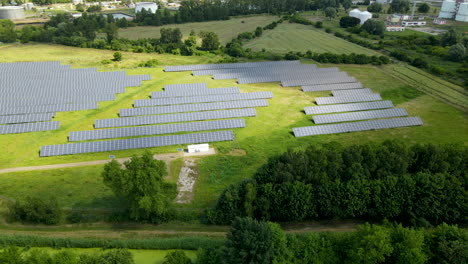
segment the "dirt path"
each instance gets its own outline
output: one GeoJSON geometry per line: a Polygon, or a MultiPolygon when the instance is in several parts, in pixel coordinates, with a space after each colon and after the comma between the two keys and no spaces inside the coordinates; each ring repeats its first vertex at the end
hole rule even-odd
{"type": "MultiPolygon", "coordinates": [[[[46,165],[36,166],[20,167],[12,168],[0,169],[0,174],[15,172],[27,171],[44,170],[56,169],[89,166],[99,165],[108,163],[112,159],[108,159],[104,160],[91,161],[72,163],[60,164],[46,165]]],[[[213,148],[209,150],[211,151],[204,153],[191,153],[191,154],[183,152],[163,154],[158,154],[154,155],[155,160],[156,159],[165,161],[167,164],[171,161],[181,157],[200,156],[212,155],[216,154],[213,148]]],[[[120,164],[130,159],[130,157],[126,158],[122,158],[116,159],[120,164]]]]}

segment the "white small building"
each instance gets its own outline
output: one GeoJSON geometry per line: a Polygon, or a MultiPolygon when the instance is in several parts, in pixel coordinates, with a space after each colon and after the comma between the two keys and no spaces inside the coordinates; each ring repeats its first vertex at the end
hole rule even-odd
{"type": "Polygon", "coordinates": [[[402,24],[402,26],[424,26],[426,25],[426,21],[403,21],[402,24]]]}
{"type": "Polygon", "coordinates": [[[405,31],[405,27],[404,27],[400,25],[387,25],[386,27],[386,31],[390,32],[405,31]]]}
{"type": "Polygon", "coordinates": [[[188,145],[188,153],[194,153],[203,152],[207,152],[211,149],[209,149],[209,144],[198,144],[196,145],[188,145]]]}
{"type": "Polygon", "coordinates": [[[158,9],[158,5],[156,3],[152,2],[138,2],[140,3],[136,3],[135,8],[135,13],[141,12],[144,8],[147,11],[152,13],[155,14],[158,9]]]}
{"type": "Polygon", "coordinates": [[[442,25],[447,23],[448,22],[444,19],[436,18],[435,20],[434,18],[433,24],[442,25]]]}
{"type": "Polygon", "coordinates": [[[349,12],[349,16],[352,17],[358,18],[360,19],[360,23],[361,25],[364,24],[365,21],[372,18],[372,13],[371,13],[367,11],[361,11],[358,9],[354,9],[349,12]]]}

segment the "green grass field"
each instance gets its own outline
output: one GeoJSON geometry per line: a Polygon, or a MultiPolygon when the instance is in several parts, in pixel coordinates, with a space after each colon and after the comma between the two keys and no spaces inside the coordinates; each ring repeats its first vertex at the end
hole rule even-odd
{"type": "Polygon", "coordinates": [[[321,53],[328,52],[342,54],[348,54],[353,53],[371,55],[381,55],[381,54],[353,43],[351,43],[327,33],[322,29],[317,29],[312,26],[297,24],[292,24],[285,22],[273,30],[265,31],[261,37],[248,42],[244,47],[259,51],[263,49],[277,53],[286,53],[290,51],[298,52],[297,51],[305,52],[309,50],[313,52],[321,53]]]}
{"type": "MultiPolygon", "coordinates": [[[[181,208],[202,209],[213,204],[220,192],[228,185],[250,176],[270,157],[292,148],[300,148],[306,145],[335,141],[347,144],[370,142],[378,142],[388,139],[401,139],[409,144],[420,143],[433,143],[468,142],[468,125],[466,113],[417,90],[419,83],[428,83],[434,89],[449,89],[440,78],[418,74],[419,81],[405,79],[401,69],[394,65],[378,67],[369,65],[338,65],[341,70],[356,78],[374,91],[381,93],[384,99],[392,100],[397,107],[404,107],[411,116],[420,116],[424,122],[424,126],[298,138],[294,138],[291,132],[293,127],[312,126],[311,116],[307,116],[302,112],[304,107],[312,105],[315,96],[327,96],[329,92],[311,93],[303,93],[298,87],[282,88],[276,83],[240,85],[242,92],[272,91],[275,97],[269,101],[270,107],[257,108],[257,117],[246,118],[247,128],[235,129],[236,138],[235,142],[220,142],[212,144],[221,154],[199,159],[199,173],[195,189],[194,201],[187,205],[177,205],[181,208]],[[247,156],[235,156],[228,153],[234,148],[240,148],[246,150],[247,156]]],[[[101,70],[125,70],[130,74],[152,74],[153,80],[144,82],[143,86],[128,88],[125,94],[118,95],[116,101],[101,103],[98,110],[59,113],[56,118],[63,124],[58,131],[28,133],[12,135],[0,135],[0,168],[63,163],[107,159],[111,153],[119,158],[143,154],[143,149],[40,158],[38,152],[42,145],[67,143],[67,135],[72,131],[93,129],[92,125],[96,119],[117,117],[118,109],[131,107],[133,100],[147,98],[151,91],[161,90],[165,84],[207,82],[210,87],[226,87],[238,85],[232,80],[213,81],[209,76],[191,76],[190,72],[174,73],[163,73],[163,67],[151,68],[136,68],[137,63],[151,59],[157,59],[164,65],[207,63],[217,62],[218,57],[181,57],[169,55],[124,53],[124,61],[103,65],[98,62],[112,57],[112,51],[108,51],[35,44],[28,45],[13,45],[0,47],[1,61],[57,60],[71,64],[75,67],[97,67],[101,70]]],[[[110,192],[101,182],[100,173],[102,166],[56,170],[0,174],[0,194],[8,198],[17,199],[29,194],[45,195],[56,194],[63,207],[78,208],[114,208],[116,203],[110,192]]],[[[182,145],[148,149],[153,153],[174,153],[182,145]]],[[[183,162],[175,161],[170,168],[176,172],[183,162]]],[[[322,67],[336,67],[337,65],[318,65],[322,67]]],[[[453,86],[450,90],[459,90],[461,87],[453,86]]]]}
{"type": "Polygon", "coordinates": [[[258,27],[264,27],[272,22],[280,19],[275,16],[269,16],[265,15],[263,16],[239,17],[224,21],[217,21],[201,22],[171,25],[156,27],[149,26],[141,27],[133,27],[119,30],[119,36],[130,39],[153,38],[160,38],[160,28],[179,28],[183,34],[184,38],[188,37],[191,31],[194,30],[197,34],[201,31],[211,31],[216,33],[219,37],[221,44],[226,44],[240,33],[248,31],[253,32],[258,27]]]}

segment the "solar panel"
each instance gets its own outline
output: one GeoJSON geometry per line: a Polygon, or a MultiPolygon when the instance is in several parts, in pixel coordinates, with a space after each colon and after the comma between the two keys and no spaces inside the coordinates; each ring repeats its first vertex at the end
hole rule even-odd
{"type": "Polygon", "coordinates": [[[24,123],[35,122],[46,121],[50,121],[55,115],[55,113],[42,113],[38,114],[18,115],[14,115],[0,116],[0,124],[7,124],[24,123]]]}
{"type": "Polygon", "coordinates": [[[59,128],[60,124],[58,121],[54,121],[50,122],[46,122],[30,123],[18,124],[0,125],[0,134],[8,134],[23,133],[30,132],[43,131],[54,130],[59,128]]]}
{"type": "Polygon", "coordinates": [[[319,124],[336,123],[354,121],[386,118],[407,116],[408,114],[405,109],[401,108],[394,109],[376,110],[369,111],[335,114],[314,116],[313,118],[315,124],[319,124]]]}
{"type": "Polygon", "coordinates": [[[367,110],[391,108],[394,107],[393,103],[390,101],[378,101],[376,102],[352,103],[349,104],[331,105],[316,106],[310,107],[305,107],[305,112],[307,115],[322,114],[332,113],[347,112],[367,110]]]}
{"type": "Polygon", "coordinates": [[[152,135],[169,134],[183,132],[191,132],[213,130],[240,128],[246,127],[244,119],[228,119],[226,120],[205,121],[186,123],[180,123],[163,125],[145,126],[122,128],[107,129],[84,131],[71,132],[69,136],[69,141],[81,141],[90,140],[107,139],[128,137],[152,135]]]}
{"type": "Polygon", "coordinates": [[[191,83],[189,84],[179,84],[165,85],[164,87],[164,91],[168,91],[168,92],[172,91],[185,90],[190,90],[207,89],[208,87],[206,83],[191,83]]]}
{"type": "Polygon", "coordinates": [[[161,136],[155,137],[149,137],[129,139],[113,140],[93,142],[77,143],[57,145],[41,146],[40,157],[65,155],[87,153],[122,150],[166,146],[172,145],[189,144],[234,140],[234,132],[229,130],[227,131],[222,131],[201,133],[180,135],[161,136]]]}
{"type": "Polygon", "coordinates": [[[278,65],[294,65],[300,64],[300,61],[275,61],[273,62],[258,62],[242,63],[220,64],[204,64],[194,65],[172,66],[166,66],[165,69],[166,72],[170,72],[191,71],[201,70],[216,69],[224,69],[235,68],[268,67],[278,65]]]}
{"type": "Polygon", "coordinates": [[[308,73],[302,73],[280,74],[276,74],[266,75],[251,77],[238,77],[238,84],[260,83],[271,82],[292,82],[298,79],[303,79],[307,78],[316,79],[322,79],[341,78],[348,77],[346,72],[328,72],[320,73],[310,72],[308,73]]]}
{"type": "Polygon", "coordinates": [[[258,100],[232,101],[226,102],[205,103],[197,104],[172,105],[166,106],[148,107],[125,109],[121,109],[119,116],[122,117],[134,116],[149,115],[162,114],[173,113],[190,112],[205,111],[225,109],[245,108],[258,107],[264,107],[268,106],[268,101],[264,99],[260,99],[258,100]]]}
{"type": "Polygon", "coordinates": [[[8,108],[4,108],[0,109],[0,115],[13,115],[17,114],[40,113],[59,112],[85,110],[94,109],[98,107],[96,102],[89,102],[91,103],[71,104],[50,105],[28,106],[16,107],[8,108]]]}
{"type": "Polygon", "coordinates": [[[158,98],[175,97],[179,97],[198,96],[205,95],[226,94],[233,94],[240,93],[240,91],[239,87],[227,87],[225,88],[209,88],[196,90],[186,91],[178,91],[166,92],[168,91],[160,92],[152,92],[151,94],[151,98],[158,98]]]}
{"type": "Polygon", "coordinates": [[[349,103],[356,102],[377,101],[382,100],[380,94],[359,94],[361,95],[356,95],[340,97],[316,97],[315,99],[317,104],[319,105],[332,104],[349,103]]]}
{"type": "Polygon", "coordinates": [[[351,83],[346,83],[326,84],[312,85],[306,86],[302,86],[302,90],[305,92],[325,91],[337,90],[354,89],[362,88],[363,87],[361,83],[359,82],[349,82],[351,83]]]}
{"type": "Polygon", "coordinates": [[[371,94],[373,93],[371,89],[367,88],[363,88],[361,89],[340,90],[333,90],[332,93],[333,96],[338,97],[347,96],[351,96],[363,94],[371,94]]]}
{"type": "MultiPolygon", "coordinates": [[[[304,68],[305,65],[301,64],[288,64],[290,65],[284,64],[286,65],[277,65],[258,67],[254,67],[227,69],[222,69],[200,70],[194,71],[193,70],[192,75],[196,76],[209,75],[219,74],[232,73],[239,73],[250,72],[253,70],[257,70],[259,69],[273,71],[286,70],[291,69],[304,68]]],[[[314,64],[307,64],[306,68],[307,67],[310,69],[315,69],[318,67],[314,64]]]]}
{"type": "Polygon", "coordinates": [[[405,117],[403,118],[385,119],[379,120],[363,121],[357,122],[336,124],[324,125],[313,126],[307,127],[293,128],[293,130],[295,137],[299,137],[316,135],[341,133],[372,130],[391,128],[414,126],[418,126],[423,124],[422,120],[418,117],[405,117]]]}
{"type": "Polygon", "coordinates": [[[135,100],[134,105],[136,107],[167,105],[186,104],[193,103],[202,103],[224,101],[237,101],[242,100],[265,99],[273,98],[273,94],[270,92],[254,92],[252,93],[231,94],[213,95],[200,96],[188,97],[164,98],[135,100]]]}
{"type": "Polygon", "coordinates": [[[244,117],[252,116],[256,116],[256,110],[253,108],[245,108],[243,109],[225,110],[215,111],[184,113],[164,115],[143,116],[109,119],[104,119],[96,120],[95,124],[95,128],[123,127],[124,126],[134,126],[156,124],[195,121],[215,119],[222,119],[244,117]]]}
{"type": "Polygon", "coordinates": [[[321,74],[338,72],[340,70],[337,68],[318,68],[314,65],[292,65],[287,67],[273,68],[246,68],[241,71],[237,70],[233,71],[231,70],[221,73],[213,74],[213,78],[216,80],[224,79],[243,78],[251,78],[259,76],[278,76],[276,75],[285,76],[293,76],[313,74],[321,74]]]}
{"type": "Polygon", "coordinates": [[[11,106],[11,107],[39,105],[62,104],[77,103],[90,102],[111,101],[115,101],[115,94],[96,94],[92,95],[86,94],[82,95],[67,93],[66,95],[65,93],[59,94],[55,93],[49,95],[46,97],[36,97],[38,96],[30,97],[26,97],[30,95],[25,95],[17,94],[17,96],[5,97],[0,98],[0,105],[3,106],[11,106]]]}
{"type": "Polygon", "coordinates": [[[355,83],[356,79],[353,77],[339,77],[341,78],[336,78],[316,79],[298,79],[294,80],[282,81],[282,86],[285,87],[299,86],[310,85],[328,84],[347,83],[355,83]]]}

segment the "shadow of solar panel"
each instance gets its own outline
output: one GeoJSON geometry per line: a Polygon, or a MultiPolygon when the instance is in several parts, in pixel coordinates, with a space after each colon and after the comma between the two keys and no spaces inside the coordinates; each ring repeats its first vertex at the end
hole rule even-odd
{"type": "Polygon", "coordinates": [[[16,115],[0,116],[0,124],[9,124],[28,123],[33,122],[50,121],[55,115],[55,113],[41,113],[39,114],[18,115],[16,115]]]}
{"type": "Polygon", "coordinates": [[[71,104],[49,105],[30,106],[26,106],[10,108],[4,108],[0,109],[0,115],[14,115],[18,114],[39,113],[59,112],[72,111],[84,110],[97,109],[97,102],[89,102],[91,103],[71,104]]]}
{"type": "Polygon", "coordinates": [[[200,96],[188,97],[183,97],[165,98],[149,99],[135,100],[134,107],[156,106],[161,105],[175,105],[179,104],[202,103],[228,101],[252,100],[257,99],[269,99],[273,97],[273,94],[270,92],[254,92],[250,93],[231,94],[211,95],[200,96]]]}
{"type": "Polygon", "coordinates": [[[356,79],[353,77],[341,77],[339,78],[334,78],[314,79],[299,79],[287,81],[282,81],[282,86],[285,87],[299,86],[312,85],[327,84],[348,83],[355,83],[356,79]]]}
{"type": "Polygon", "coordinates": [[[352,96],[364,94],[371,94],[373,93],[371,89],[367,88],[361,88],[363,89],[358,89],[340,90],[334,90],[332,91],[332,95],[335,97],[352,96]]]}
{"type": "Polygon", "coordinates": [[[229,119],[227,120],[203,121],[199,122],[183,123],[150,126],[146,126],[122,128],[95,130],[71,132],[69,137],[69,141],[81,141],[90,140],[107,139],[140,136],[154,135],[169,134],[183,132],[192,132],[212,130],[217,130],[239,128],[245,127],[245,123],[244,119],[229,119]]]}
{"type": "Polygon", "coordinates": [[[349,123],[334,124],[328,125],[322,125],[306,127],[293,128],[293,130],[295,137],[299,137],[316,135],[329,134],[343,133],[361,131],[373,130],[391,128],[414,126],[418,126],[423,124],[422,120],[418,117],[406,117],[402,118],[398,118],[378,120],[365,121],[349,123]]]}
{"type": "Polygon", "coordinates": [[[315,99],[317,104],[319,105],[332,104],[349,103],[356,102],[377,101],[382,100],[380,94],[361,94],[359,95],[355,95],[340,97],[316,97],[315,99]]]}
{"type": "Polygon", "coordinates": [[[18,124],[4,125],[0,125],[0,134],[8,134],[23,133],[32,132],[43,131],[54,130],[58,129],[60,125],[60,121],[53,121],[51,122],[46,122],[30,123],[18,124]]]}
{"type": "Polygon", "coordinates": [[[114,127],[133,126],[168,123],[184,122],[205,120],[216,119],[222,119],[243,117],[256,116],[256,110],[253,108],[246,108],[242,109],[226,110],[214,111],[202,112],[184,113],[164,115],[142,116],[110,119],[106,119],[96,120],[95,124],[95,128],[107,128],[114,127]]]}
{"type": "Polygon", "coordinates": [[[346,113],[338,114],[322,115],[314,116],[313,119],[315,124],[321,124],[336,123],[354,121],[387,118],[396,117],[409,116],[405,109],[401,108],[394,108],[396,109],[375,110],[360,112],[346,113]]]}
{"type": "Polygon", "coordinates": [[[266,67],[274,65],[289,65],[300,64],[300,61],[277,61],[273,62],[258,62],[242,63],[220,64],[187,65],[179,66],[166,66],[165,69],[166,72],[190,71],[217,69],[241,68],[262,67],[266,67]]]}
{"type": "Polygon", "coordinates": [[[189,84],[179,84],[165,85],[164,87],[164,91],[167,92],[179,92],[187,90],[190,91],[202,89],[208,89],[208,85],[205,83],[191,83],[189,84]]]}
{"type": "Polygon", "coordinates": [[[168,106],[148,107],[125,109],[121,109],[119,116],[122,117],[134,116],[149,115],[162,114],[175,113],[190,112],[205,111],[227,109],[243,108],[260,107],[264,107],[268,106],[268,101],[264,99],[260,99],[258,100],[232,101],[228,102],[203,103],[199,104],[172,105],[168,106]]]}
{"type": "Polygon", "coordinates": [[[302,90],[305,92],[325,91],[337,90],[354,89],[361,88],[363,87],[361,83],[359,82],[349,82],[351,83],[347,83],[327,84],[314,85],[306,86],[302,86],[302,90]]]}
{"type": "Polygon", "coordinates": [[[391,101],[378,101],[376,102],[352,103],[347,104],[335,105],[328,105],[308,107],[304,108],[306,115],[323,114],[332,113],[347,112],[367,110],[378,109],[390,108],[395,107],[391,101]]]}
{"type": "Polygon", "coordinates": [[[229,130],[227,131],[221,131],[201,133],[178,135],[151,137],[128,139],[114,140],[94,142],[77,143],[58,145],[41,146],[40,157],[52,156],[67,155],[85,153],[99,152],[131,149],[157,147],[173,145],[188,144],[202,143],[234,140],[234,132],[229,130]]]}
{"type": "Polygon", "coordinates": [[[186,91],[178,91],[166,92],[168,91],[160,92],[152,92],[151,94],[151,98],[153,99],[158,98],[177,97],[181,97],[198,96],[205,95],[226,94],[235,94],[240,93],[240,91],[239,87],[227,87],[223,88],[209,88],[196,90],[186,91]]]}

